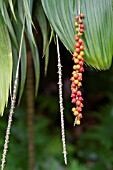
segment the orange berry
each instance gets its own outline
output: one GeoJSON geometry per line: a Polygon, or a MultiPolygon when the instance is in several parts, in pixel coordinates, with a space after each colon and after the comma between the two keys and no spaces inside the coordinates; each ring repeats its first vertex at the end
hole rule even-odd
{"type": "Polygon", "coordinates": [[[79,16],[76,16],[75,19],[78,20],[79,18],[79,16]]]}
{"type": "Polygon", "coordinates": [[[79,32],[78,35],[79,37],[83,35],[83,33],[79,32]]]}
{"type": "Polygon", "coordinates": [[[81,102],[80,107],[84,107],[82,103],[81,102]]]}
{"type": "Polygon", "coordinates": [[[84,14],[81,13],[80,16],[80,18],[84,18],[84,14]]]}
{"type": "Polygon", "coordinates": [[[72,75],[74,76],[73,77],[76,79],[78,78],[78,74],[76,73],[72,75]]]}
{"type": "Polygon", "coordinates": [[[78,21],[79,24],[82,24],[83,22],[80,18],[78,21]]]}
{"type": "Polygon", "coordinates": [[[84,50],[84,46],[82,44],[80,47],[80,50],[84,50]]]}

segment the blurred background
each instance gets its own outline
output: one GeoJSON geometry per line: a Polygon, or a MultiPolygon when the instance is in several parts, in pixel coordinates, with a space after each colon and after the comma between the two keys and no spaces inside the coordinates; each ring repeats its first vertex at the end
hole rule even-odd
{"type": "MultiPolygon", "coordinates": [[[[18,102],[16,103],[15,112],[13,116],[13,121],[12,126],[5,170],[26,170],[30,169],[41,170],[89,170],[113,170],[113,100],[113,65],[109,71],[97,71],[85,65],[85,71],[83,75],[83,84],[82,89],[84,100],[83,118],[80,126],[73,127],[74,118],[71,111],[71,101],[70,80],[72,69],[72,57],[60,41],[60,47],[63,77],[63,89],[65,122],[66,136],[68,164],[66,167],[64,164],[62,150],[61,131],[59,105],[58,89],[57,58],[56,46],[53,40],[50,46],[50,55],[47,75],[44,74],[44,58],[42,58],[42,48],[41,44],[42,38],[39,33],[39,38],[40,56],[41,68],[39,90],[36,98],[34,94],[34,70],[32,62],[31,54],[28,47],[27,63],[28,61],[27,70],[27,75],[26,84],[21,102],[18,107],[18,102]]],[[[10,100],[9,104],[5,111],[4,116],[0,118],[0,158],[2,158],[2,153],[4,142],[10,105],[10,100]]]]}

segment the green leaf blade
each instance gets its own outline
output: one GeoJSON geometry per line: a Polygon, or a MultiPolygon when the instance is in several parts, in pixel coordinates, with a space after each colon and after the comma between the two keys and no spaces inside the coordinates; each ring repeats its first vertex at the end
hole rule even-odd
{"type": "Polygon", "coordinates": [[[2,34],[0,34],[0,64],[1,62],[0,71],[1,82],[0,85],[0,115],[2,116],[4,111],[5,105],[7,106],[8,99],[9,93],[9,89],[11,89],[12,72],[12,55],[11,44],[8,32],[2,16],[0,12],[0,32],[2,32],[2,34]],[[7,45],[6,43],[7,41],[7,45]]]}

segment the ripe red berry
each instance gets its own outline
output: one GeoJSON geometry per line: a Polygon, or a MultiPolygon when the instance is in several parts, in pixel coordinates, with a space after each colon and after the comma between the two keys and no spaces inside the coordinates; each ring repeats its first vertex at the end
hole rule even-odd
{"type": "Polygon", "coordinates": [[[77,42],[75,45],[75,48],[79,48],[80,46],[79,42],[78,44],[77,42]]]}
{"type": "Polygon", "coordinates": [[[76,102],[77,107],[78,106],[82,103],[78,100],[76,102]]]}
{"type": "Polygon", "coordinates": [[[79,61],[79,65],[82,66],[83,66],[84,62],[83,64],[83,61],[79,61]]]}
{"type": "Polygon", "coordinates": [[[74,39],[77,41],[79,40],[79,37],[77,36],[76,35],[74,39]]]}
{"type": "Polygon", "coordinates": [[[83,98],[81,96],[77,99],[82,102],[83,100],[83,98]]]}
{"type": "Polygon", "coordinates": [[[74,94],[71,94],[71,97],[74,98],[76,97],[76,94],[72,93],[74,94]]]}
{"type": "Polygon", "coordinates": [[[81,24],[80,27],[80,29],[84,29],[85,28],[84,24],[81,24]]]}
{"type": "Polygon", "coordinates": [[[77,117],[78,121],[79,120],[83,117],[81,113],[79,113],[79,115],[77,117]]]}
{"type": "Polygon", "coordinates": [[[79,98],[82,94],[81,91],[77,91],[76,93],[78,97],[79,95],[79,98]]]}
{"type": "Polygon", "coordinates": [[[80,108],[79,106],[77,109],[78,112],[81,112],[82,110],[81,106],[80,108]]]}
{"type": "Polygon", "coordinates": [[[74,88],[72,91],[72,94],[76,94],[77,92],[76,88],[75,90],[74,88]]]}
{"type": "Polygon", "coordinates": [[[81,57],[80,61],[84,61],[84,59],[85,58],[81,57]]]}
{"type": "Polygon", "coordinates": [[[76,84],[72,83],[71,86],[72,88],[76,88],[76,84]]]}
{"type": "Polygon", "coordinates": [[[76,48],[76,52],[79,53],[80,53],[80,48],[76,48]]]}
{"type": "Polygon", "coordinates": [[[82,81],[82,77],[80,75],[78,78],[78,81],[82,81]]]}
{"type": "Polygon", "coordinates": [[[76,99],[74,97],[72,100],[72,103],[76,103],[76,99]]]}
{"type": "Polygon", "coordinates": [[[80,45],[84,42],[83,41],[82,39],[79,39],[78,42],[80,45]]]}
{"type": "Polygon", "coordinates": [[[79,70],[79,72],[84,72],[84,68],[82,66],[79,70]]]}
{"type": "Polygon", "coordinates": [[[80,29],[80,32],[83,33],[84,31],[84,29],[80,29]]]}

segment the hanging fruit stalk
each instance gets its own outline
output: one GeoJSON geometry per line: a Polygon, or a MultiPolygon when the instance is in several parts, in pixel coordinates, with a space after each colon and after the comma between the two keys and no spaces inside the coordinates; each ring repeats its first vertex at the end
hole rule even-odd
{"type": "Polygon", "coordinates": [[[82,39],[82,36],[84,32],[84,27],[85,27],[83,23],[84,14],[81,14],[75,17],[76,21],[74,24],[76,29],[77,34],[75,35],[75,39],[74,52],[72,60],[74,61],[73,70],[71,80],[72,84],[71,85],[71,92],[72,90],[71,96],[73,105],[74,105],[72,109],[73,114],[76,118],[75,119],[74,126],[75,124],[80,125],[80,121],[82,117],[82,115],[83,101],[82,93],[80,89],[80,88],[82,85],[82,72],[84,72],[84,67],[83,69],[84,61],[84,43],[82,39]]]}

